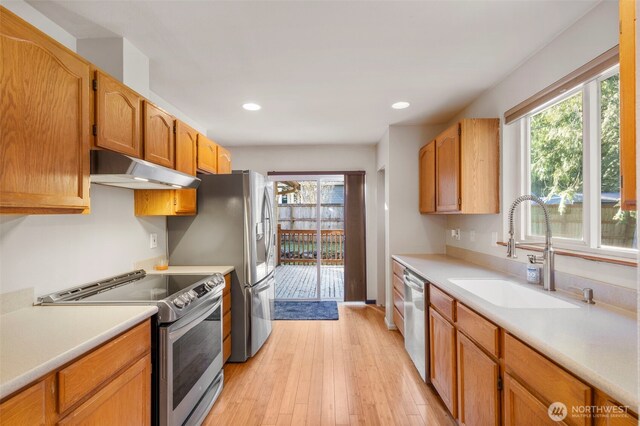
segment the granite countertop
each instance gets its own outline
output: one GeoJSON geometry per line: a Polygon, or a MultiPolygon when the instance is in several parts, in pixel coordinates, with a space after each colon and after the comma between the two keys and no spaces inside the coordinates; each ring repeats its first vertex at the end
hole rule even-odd
{"type": "Polygon", "coordinates": [[[486,268],[444,255],[394,255],[393,258],[469,307],[528,344],[589,384],[601,390],[622,404],[628,405],[636,411],[640,400],[638,392],[638,351],[637,318],[634,313],[601,304],[589,305],[566,293],[558,291],[550,294],[576,305],[576,309],[549,308],[539,309],[506,308],[494,305],[449,281],[453,279],[507,279],[548,294],[538,286],[526,284],[525,279],[486,268]]]}
{"type": "Polygon", "coordinates": [[[0,399],[5,397],[31,383],[145,320],[157,312],[157,307],[153,306],[30,306],[0,315],[0,399]]]}
{"type": "Polygon", "coordinates": [[[170,265],[168,269],[164,270],[156,270],[152,268],[147,269],[144,271],[148,274],[164,274],[168,273],[175,274],[181,274],[188,275],[193,274],[197,275],[202,274],[209,274],[220,273],[224,275],[234,270],[234,266],[174,266],[170,265]]]}

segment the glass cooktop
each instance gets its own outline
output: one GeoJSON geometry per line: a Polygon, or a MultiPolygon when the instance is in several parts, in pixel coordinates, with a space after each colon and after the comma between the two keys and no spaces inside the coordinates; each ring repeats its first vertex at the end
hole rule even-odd
{"type": "Polygon", "coordinates": [[[210,275],[147,275],[141,279],[126,283],[114,288],[107,289],[99,293],[80,298],[75,300],[92,301],[156,301],[164,299],[192,285],[205,278],[210,275]]]}

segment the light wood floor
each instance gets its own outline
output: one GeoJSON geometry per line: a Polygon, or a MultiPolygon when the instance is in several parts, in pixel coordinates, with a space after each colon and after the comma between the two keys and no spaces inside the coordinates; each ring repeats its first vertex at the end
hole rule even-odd
{"type": "Polygon", "coordinates": [[[456,425],[433,390],[422,381],[405,351],[401,335],[396,331],[389,331],[384,324],[382,310],[371,306],[339,306],[340,321],[275,321],[272,334],[257,356],[242,364],[226,364],[225,369],[225,383],[223,391],[206,420],[204,425],[336,425],[359,424],[384,425],[456,425]]]}

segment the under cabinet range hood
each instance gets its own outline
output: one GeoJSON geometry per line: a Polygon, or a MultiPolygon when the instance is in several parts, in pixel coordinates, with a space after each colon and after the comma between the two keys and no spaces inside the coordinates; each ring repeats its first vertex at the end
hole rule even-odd
{"type": "Polygon", "coordinates": [[[91,183],[133,189],[196,189],[200,183],[199,178],[139,159],[104,150],[91,151],[91,172],[90,179],[91,183]]]}

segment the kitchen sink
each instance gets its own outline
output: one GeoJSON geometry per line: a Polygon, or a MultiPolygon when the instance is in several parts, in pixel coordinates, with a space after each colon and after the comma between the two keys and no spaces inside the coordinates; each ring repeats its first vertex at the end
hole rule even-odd
{"type": "Polygon", "coordinates": [[[573,304],[541,292],[510,281],[498,279],[449,279],[450,282],[479,297],[494,305],[506,308],[517,309],[562,309],[579,308],[579,306],[573,304]]]}

